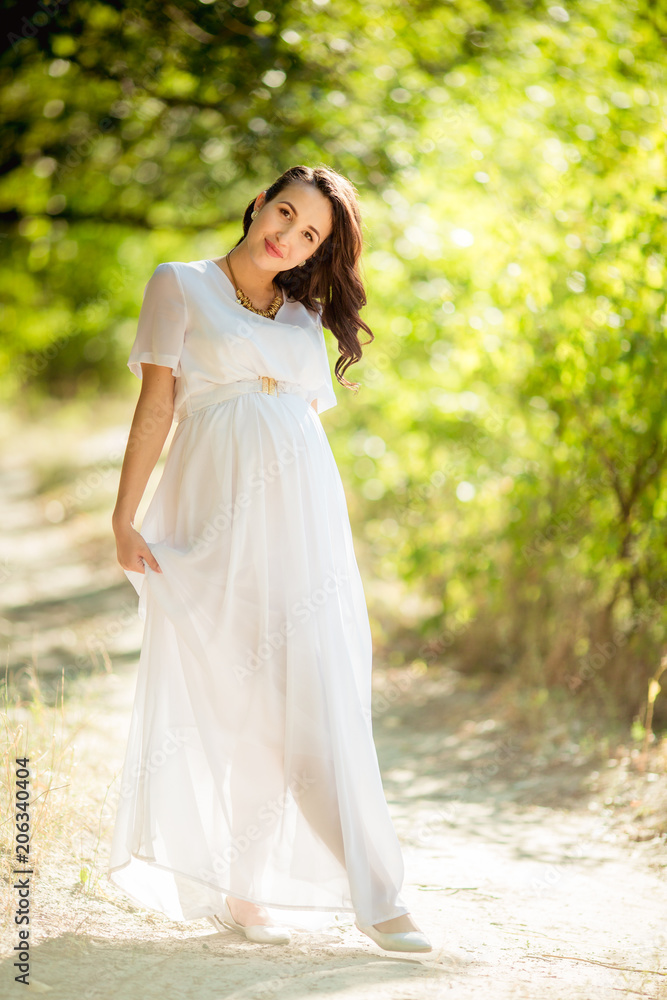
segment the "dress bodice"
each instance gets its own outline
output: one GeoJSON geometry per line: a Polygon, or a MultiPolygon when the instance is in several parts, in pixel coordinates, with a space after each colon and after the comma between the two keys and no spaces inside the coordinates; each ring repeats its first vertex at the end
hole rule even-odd
{"type": "Polygon", "coordinates": [[[317,400],[318,413],[337,405],[320,314],[309,310],[299,301],[288,299],[283,289],[283,304],[273,319],[253,313],[238,302],[232,282],[214,261],[206,259],[192,262],[166,262],[158,265],[146,285],[135,338],[128,361],[131,372],[142,378],[141,362],[170,366],[176,377],[174,403],[176,410],[187,399],[216,385],[266,375],[303,386],[308,403],[317,400]]]}

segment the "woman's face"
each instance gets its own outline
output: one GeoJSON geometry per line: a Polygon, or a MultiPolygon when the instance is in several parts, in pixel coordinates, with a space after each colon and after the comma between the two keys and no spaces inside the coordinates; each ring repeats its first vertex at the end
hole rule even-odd
{"type": "Polygon", "coordinates": [[[256,265],[272,274],[296,267],[313,254],[329,235],[332,227],[331,206],[328,200],[314,184],[293,183],[285,187],[271,202],[265,202],[265,191],[259,195],[255,203],[258,214],[251,224],[246,238],[250,255],[256,265]]]}

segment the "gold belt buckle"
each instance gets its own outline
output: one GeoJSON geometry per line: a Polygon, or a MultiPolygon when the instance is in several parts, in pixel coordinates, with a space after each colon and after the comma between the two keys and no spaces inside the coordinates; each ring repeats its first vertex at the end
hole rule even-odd
{"type": "Polygon", "coordinates": [[[277,386],[277,381],[275,378],[267,376],[261,376],[262,380],[262,391],[269,394],[273,394],[278,395],[277,386]]]}

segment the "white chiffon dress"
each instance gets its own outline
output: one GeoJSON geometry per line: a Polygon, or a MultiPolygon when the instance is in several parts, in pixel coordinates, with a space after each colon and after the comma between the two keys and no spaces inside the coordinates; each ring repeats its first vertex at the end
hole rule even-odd
{"type": "Polygon", "coordinates": [[[336,405],[320,314],[285,296],[274,320],[255,314],[238,303],[232,282],[213,260],[160,263],[147,283],[128,367],[140,378],[142,361],[170,367],[176,377],[174,401],[177,424],[160,480],[139,529],[163,571],[125,572],[138,594],[138,611],[144,627],[134,704],[116,811],[107,876],[131,898],[176,920],[192,920],[219,913],[226,893],[264,906],[292,926],[322,926],[323,914],[353,911],[361,924],[375,924],[409,911],[400,893],[404,875],[403,857],[384,794],[372,732],[371,705],[372,642],[365,596],[355,556],[343,485],[319,414],[336,405]]]}

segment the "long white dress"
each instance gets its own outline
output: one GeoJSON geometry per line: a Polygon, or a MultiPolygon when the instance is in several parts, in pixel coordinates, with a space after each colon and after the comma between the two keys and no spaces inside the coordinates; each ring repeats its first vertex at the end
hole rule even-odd
{"type": "Polygon", "coordinates": [[[141,378],[141,361],[170,366],[176,378],[174,402],[177,424],[161,478],[139,528],[163,573],[124,571],[139,595],[138,609],[144,628],[134,705],[119,794],[108,871],[109,878],[135,901],[182,921],[219,913],[226,893],[279,911],[279,922],[304,927],[315,913],[354,912],[361,924],[377,923],[409,911],[399,893],[405,875],[402,854],[383,791],[371,723],[372,644],[365,596],[354,552],[345,493],[319,414],[336,404],[320,315],[285,297],[274,320],[253,313],[239,304],[231,281],[213,260],[160,263],[147,284],[128,367],[141,378]]]}

